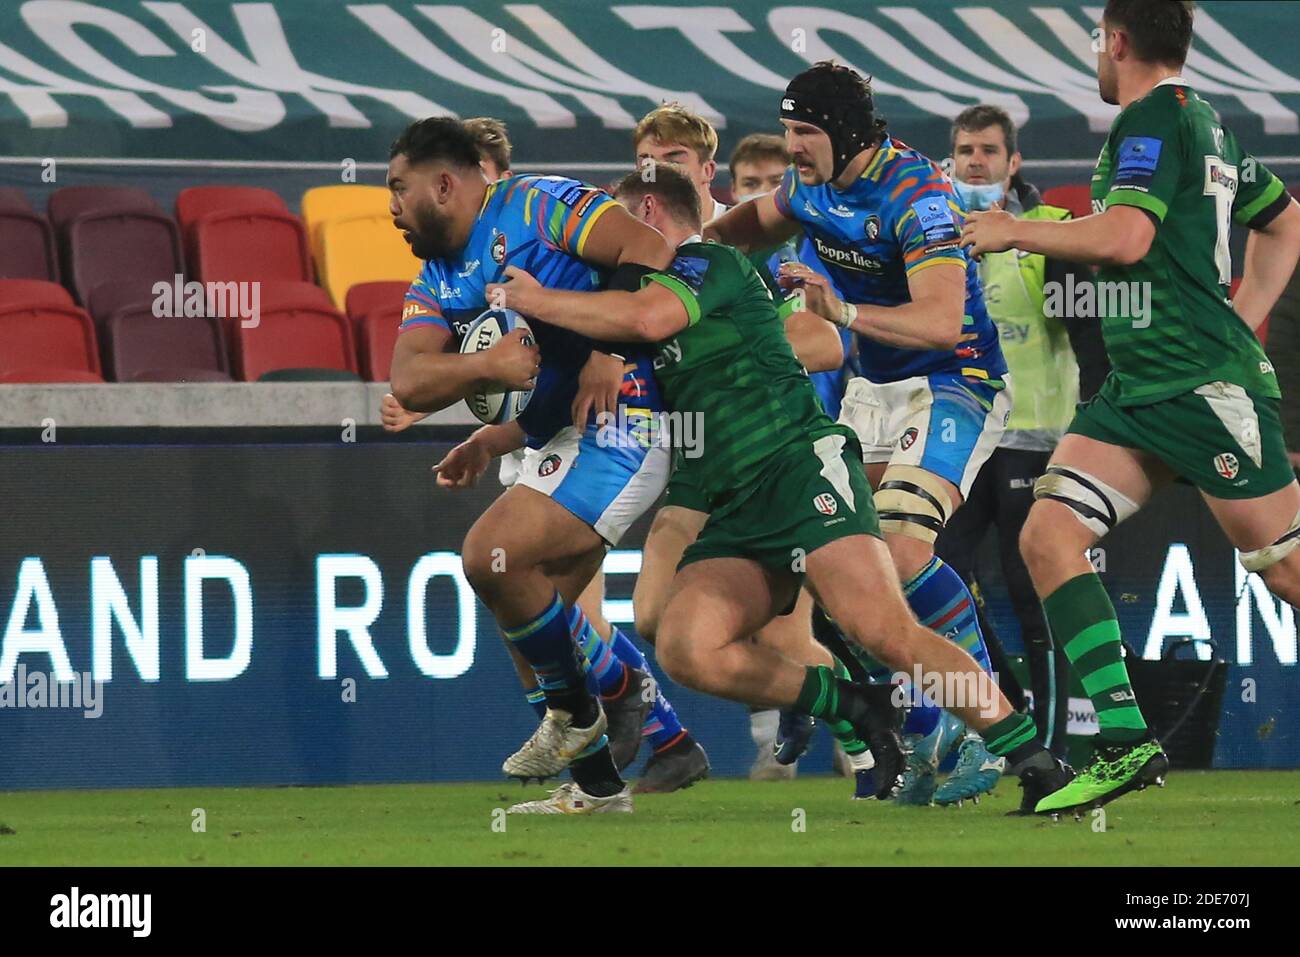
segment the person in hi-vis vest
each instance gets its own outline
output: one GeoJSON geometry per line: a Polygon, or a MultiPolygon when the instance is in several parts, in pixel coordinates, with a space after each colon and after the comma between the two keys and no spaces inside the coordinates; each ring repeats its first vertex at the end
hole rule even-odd
{"type": "MultiPolygon", "coordinates": [[[[980,608],[981,625],[1002,682],[1014,705],[1019,691],[1008,669],[994,630],[985,613],[976,560],[978,546],[991,525],[997,529],[1001,565],[1013,608],[1020,624],[1031,677],[1035,720],[1052,752],[1064,758],[1070,664],[1059,647],[1055,647],[1018,547],[1018,535],[1033,502],[1033,484],[1043,472],[1079,401],[1093,395],[1109,370],[1097,319],[1077,319],[1053,304],[1073,300],[1072,290],[1093,280],[1089,269],[1014,249],[981,257],[979,269],[987,309],[998,328],[1001,345],[1016,391],[1005,435],[978,476],[963,507],[956,512],[936,541],[936,553],[968,582],[980,608]]],[[[1071,218],[1069,210],[1044,204],[1037,190],[1021,178],[1015,126],[1007,113],[998,106],[980,105],[963,110],[952,125],[952,179],[969,210],[1004,209],[1023,218],[1061,220],[1071,218]]]]}

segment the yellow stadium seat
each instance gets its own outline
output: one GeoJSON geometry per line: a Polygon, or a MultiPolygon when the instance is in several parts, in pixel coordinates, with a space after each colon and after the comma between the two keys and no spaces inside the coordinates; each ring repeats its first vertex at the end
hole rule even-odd
{"type": "Polygon", "coordinates": [[[413,254],[399,231],[394,227],[390,215],[361,216],[327,221],[322,228],[322,255],[320,261],[321,282],[338,308],[344,310],[347,290],[357,283],[396,280],[410,283],[419,275],[422,264],[413,254]]]}
{"type": "Polygon", "coordinates": [[[351,184],[315,187],[302,194],[301,213],[306,226],[313,259],[318,272],[323,274],[323,244],[322,227],[327,221],[366,215],[387,215],[390,197],[386,187],[351,184]]]}

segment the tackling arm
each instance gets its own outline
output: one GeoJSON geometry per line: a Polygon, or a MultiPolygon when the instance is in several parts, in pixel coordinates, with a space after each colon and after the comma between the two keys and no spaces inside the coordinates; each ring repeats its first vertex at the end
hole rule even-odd
{"type": "Polygon", "coordinates": [[[509,282],[500,286],[489,286],[487,294],[492,295],[496,288],[502,289],[511,308],[555,326],[572,330],[593,339],[621,342],[657,342],[670,337],[688,325],[689,319],[685,306],[673,292],[658,283],[649,283],[635,292],[616,290],[596,292],[579,292],[543,288],[532,276],[510,266],[506,271],[509,282]]]}

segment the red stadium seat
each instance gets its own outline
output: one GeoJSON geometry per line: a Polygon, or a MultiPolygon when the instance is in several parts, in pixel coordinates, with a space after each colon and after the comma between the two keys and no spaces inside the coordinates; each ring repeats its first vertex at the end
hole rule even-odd
{"type": "MultiPolygon", "coordinates": [[[[107,321],[114,315],[127,309],[144,308],[148,311],[157,297],[153,290],[156,280],[127,279],[118,281],[101,282],[93,290],[86,308],[96,323],[98,329],[102,330],[107,321]]],[[[174,280],[167,283],[169,289],[174,288],[174,280]]]]}
{"type": "Polygon", "coordinates": [[[0,279],[0,312],[7,311],[17,306],[32,305],[59,305],[73,307],[75,303],[70,293],[62,286],[53,282],[37,279],[0,279]]]}
{"type": "Polygon", "coordinates": [[[0,384],[42,384],[87,383],[103,384],[104,380],[99,374],[82,370],[65,369],[54,367],[44,367],[35,366],[0,372],[0,384]]]}
{"type": "Polygon", "coordinates": [[[234,211],[258,211],[289,212],[284,200],[272,190],[255,187],[199,186],[185,189],[178,194],[175,205],[176,219],[181,230],[187,263],[197,264],[197,251],[194,240],[193,228],[198,219],[211,213],[234,211]]]}
{"type": "Polygon", "coordinates": [[[254,187],[198,186],[182,190],[177,196],[175,206],[176,220],[184,233],[200,218],[210,213],[237,210],[241,211],[260,210],[288,211],[287,205],[279,195],[271,190],[254,187]]]}
{"type": "Polygon", "coordinates": [[[383,309],[363,314],[356,322],[358,332],[360,365],[363,378],[368,381],[385,382],[390,378],[393,353],[399,332],[400,316],[383,309]]]}
{"type": "Polygon", "coordinates": [[[348,322],[338,311],[329,306],[305,304],[289,308],[269,309],[263,302],[259,324],[255,326],[237,324],[232,328],[241,381],[256,381],[268,372],[283,369],[329,369],[357,373],[357,368],[351,332],[348,322]]]}
{"type": "Polygon", "coordinates": [[[174,276],[184,271],[177,224],[164,214],[152,211],[105,210],[86,213],[76,217],[67,224],[66,237],[70,284],[82,304],[90,303],[92,291],[102,283],[128,280],[149,286],[158,281],[174,282],[174,276]]]}
{"type": "Polygon", "coordinates": [[[409,287],[409,283],[398,281],[379,281],[356,284],[349,288],[345,298],[346,307],[345,311],[351,320],[358,322],[369,313],[382,310],[400,320],[405,294],[409,287]]]}
{"type": "Polygon", "coordinates": [[[285,210],[267,210],[213,211],[199,217],[190,228],[197,258],[192,260],[197,278],[203,281],[293,281],[310,282],[313,276],[304,225],[297,217],[285,210]]]}
{"type": "MultiPolygon", "coordinates": [[[[334,311],[333,303],[328,293],[314,283],[297,281],[265,281],[256,288],[258,296],[257,304],[260,316],[269,312],[292,311],[297,309],[334,311]]],[[[241,323],[238,317],[227,315],[222,322],[227,342],[232,356],[236,354],[235,330],[241,323]]]]}
{"type": "Polygon", "coordinates": [[[51,194],[48,201],[47,211],[50,222],[56,233],[61,235],[74,219],[87,213],[108,210],[130,210],[162,213],[162,209],[147,191],[139,188],[89,185],[64,187],[51,194]]]}
{"type": "Polygon", "coordinates": [[[0,207],[0,277],[57,280],[59,276],[59,264],[53,231],[44,217],[30,210],[0,207]]]}
{"type": "MultiPolygon", "coordinates": [[[[63,370],[102,375],[93,323],[88,315],[76,307],[64,305],[42,305],[0,311],[0,373],[25,375],[35,370],[63,370]]],[[[67,380],[30,379],[16,380],[11,378],[6,381],[63,381],[67,380]]]]}
{"type": "Polygon", "coordinates": [[[128,308],[109,317],[105,329],[105,344],[111,378],[119,382],[230,382],[229,363],[220,320],[214,317],[156,317],[149,308],[128,308]]]}
{"type": "Polygon", "coordinates": [[[16,187],[0,187],[0,212],[7,211],[35,212],[23,190],[16,187]]]}
{"type": "Polygon", "coordinates": [[[261,284],[261,303],[263,309],[273,308],[280,309],[317,305],[333,308],[333,304],[327,291],[311,282],[285,281],[268,281],[261,284]]]}
{"type": "Polygon", "coordinates": [[[1075,218],[1082,218],[1092,214],[1091,195],[1091,187],[1087,184],[1068,184],[1048,188],[1042,194],[1042,201],[1046,204],[1065,208],[1069,210],[1075,218]]]}

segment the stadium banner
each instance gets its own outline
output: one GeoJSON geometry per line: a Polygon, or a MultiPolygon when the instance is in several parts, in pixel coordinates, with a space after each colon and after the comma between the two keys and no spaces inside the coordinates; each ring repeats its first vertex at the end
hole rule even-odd
{"type": "MultiPolygon", "coordinates": [[[[449,443],[319,443],[314,444],[100,445],[7,446],[0,450],[0,492],[7,518],[0,548],[0,789],[300,784],[498,779],[501,762],[536,726],[492,621],[465,580],[458,553],[466,530],[500,492],[492,473],[478,488],[457,493],[435,488],[429,469],[449,443]]],[[[1150,659],[1188,636],[1207,658],[1214,648],[1230,664],[1214,761],[1217,767],[1300,767],[1300,689],[1294,616],[1243,571],[1192,489],[1176,486],[1115,532],[1093,556],[1135,651],[1150,659]]],[[[691,732],[707,747],[717,775],[744,775],[754,755],[745,708],[681,689],[659,675],[691,732]]],[[[631,629],[631,594],[647,520],[607,558],[607,617],[631,629]]],[[[1013,638],[1015,625],[993,577],[987,588],[1000,631],[1013,638]]],[[[829,770],[830,741],[821,731],[804,770],[829,770]]]]}
{"type": "MultiPolygon", "coordinates": [[[[663,100],[679,100],[706,116],[722,133],[724,155],[746,133],[777,130],[778,95],[790,77],[818,59],[833,58],[874,76],[879,108],[897,135],[931,155],[947,155],[949,122],[963,107],[981,102],[1002,104],[1023,128],[1023,150],[1032,160],[1092,161],[1117,108],[1101,103],[1095,85],[1094,30],[1103,4],[1047,0],[1003,0],[996,4],[942,0],[829,0],[795,5],[764,1],[597,3],[585,0],[466,4],[316,0],[150,2],[146,0],[18,0],[0,5],[0,155],[43,176],[57,175],[57,160],[219,161],[236,164],[314,165],[346,176],[382,165],[395,134],[412,119],[442,113],[498,116],[508,121],[519,161],[533,169],[614,170],[625,164],[636,119],[663,100]]],[[[1199,2],[1195,42],[1185,73],[1257,156],[1300,157],[1300,52],[1269,2],[1199,2]]]]}

